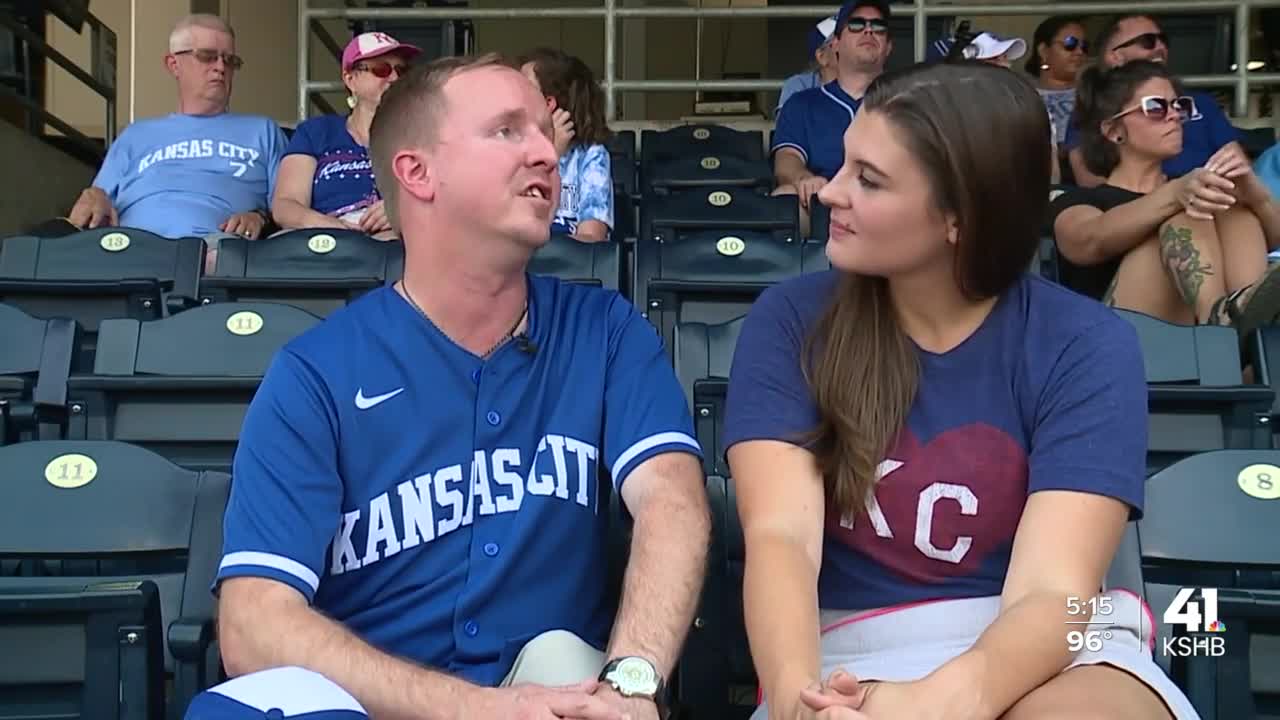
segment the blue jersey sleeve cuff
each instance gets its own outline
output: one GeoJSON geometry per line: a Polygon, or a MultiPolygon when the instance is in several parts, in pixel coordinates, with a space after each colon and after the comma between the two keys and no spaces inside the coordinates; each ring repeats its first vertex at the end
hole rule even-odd
{"type": "Polygon", "coordinates": [[[702,458],[702,449],[693,437],[683,432],[672,431],[654,434],[639,440],[619,455],[610,469],[611,476],[615,490],[620,490],[626,477],[632,470],[651,457],[670,452],[686,452],[702,458]]]}
{"type": "Polygon", "coordinates": [[[790,142],[781,142],[774,145],[770,150],[770,154],[776,154],[777,151],[783,148],[791,148],[798,151],[807,165],[809,158],[807,152],[804,147],[798,144],[790,142]]]}
{"type": "Polygon", "coordinates": [[[318,587],[319,579],[316,573],[306,566],[290,558],[270,553],[250,551],[240,551],[226,554],[221,561],[215,583],[215,587],[224,580],[233,577],[258,577],[270,579],[285,583],[302,593],[310,603],[318,587]]]}

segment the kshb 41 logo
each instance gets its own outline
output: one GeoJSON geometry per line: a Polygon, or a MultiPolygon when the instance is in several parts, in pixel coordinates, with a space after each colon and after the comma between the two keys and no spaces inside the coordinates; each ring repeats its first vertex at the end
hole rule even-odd
{"type": "Polygon", "coordinates": [[[1172,626],[1180,626],[1188,633],[1164,638],[1162,643],[1164,655],[1176,657],[1220,657],[1225,654],[1225,638],[1221,635],[1204,635],[1201,633],[1223,633],[1227,629],[1218,617],[1218,590],[1214,588],[1199,588],[1199,601],[1191,599],[1197,588],[1180,588],[1163,615],[1163,623],[1172,626]]]}

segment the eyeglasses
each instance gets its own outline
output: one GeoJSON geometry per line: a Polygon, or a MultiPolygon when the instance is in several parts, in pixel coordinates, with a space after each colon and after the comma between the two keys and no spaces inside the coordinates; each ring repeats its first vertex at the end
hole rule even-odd
{"type": "Polygon", "coordinates": [[[241,57],[233,53],[227,53],[212,49],[192,49],[173,52],[175,56],[191,54],[199,63],[207,65],[212,64],[221,59],[228,68],[234,70],[240,69],[244,63],[241,57]]]}
{"type": "Polygon", "coordinates": [[[1169,38],[1164,32],[1151,32],[1141,34],[1115,46],[1114,50],[1119,50],[1127,47],[1138,46],[1145,50],[1151,50],[1155,49],[1158,43],[1163,45],[1166,49],[1170,47],[1169,38]]]}
{"type": "Polygon", "coordinates": [[[1180,96],[1171,99],[1159,96],[1143,96],[1136,105],[1111,116],[1113,120],[1128,114],[1139,111],[1146,117],[1153,120],[1162,121],[1166,120],[1171,112],[1176,112],[1180,121],[1196,120],[1199,116],[1193,97],[1187,96],[1180,96]]]}
{"type": "Polygon", "coordinates": [[[873,34],[884,34],[888,32],[888,24],[884,19],[872,18],[850,17],[845,26],[846,29],[855,33],[860,33],[869,28],[873,34]]]}
{"type": "Polygon", "coordinates": [[[405,64],[375,63],[371,64],[364,64],[356,66],[355,70],[368,72],[380,79],[387,79],[394,71],[397,77],[403,77],[407,71],[409,66],[405,64]]]}
{"type": "Polygon", "coordinates": [[[1082,52],[1087,53],[1089,49],[1089,45],[1087,41],[1073,35],[1069,35],[1064,37],[1060,44],[1068,52],[1074,52],[1078,50],[1082,52]]]}

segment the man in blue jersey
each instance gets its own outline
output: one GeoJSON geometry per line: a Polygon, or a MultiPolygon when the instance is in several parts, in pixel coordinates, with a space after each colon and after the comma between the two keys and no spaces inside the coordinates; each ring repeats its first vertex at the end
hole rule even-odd
{"type": "Polygon", "coordinates": [[[389,219],[406,243],[404,280],[360,299],[288,345],[273,363],[247,415],[237,455],[218,580],[220,647],[232,681],[197,698],[189,718],[253,717],[273,708],[290,717],[320,709],[365,713],[376,718],[658,718],[658,701],[696,607],[710,532],[709,513],[690,413],[655,331],[620,294],[525,274],[530,255],[547,242],[560,188],[549,111],[540,94],[519,71],[497,56],[443,59],[412,70],[385,93],[371,130],[371,155],[389,219]],[[613,492],[634,520],[620,608],[609,600],[607,533],[613,492]]]}
{"type": "MultiPolygon", "coordinates": [[[[1245,153],[1239,142],[1239,134],[1212,95],[1201,91],[1190,90],[1186,93],[1195,100],[1196,113],[1183,123],[1183,150],[1179,155],[1166,161],[1162,167],[1169,178],[1181,177],[1196,168],[1208,166],[1212,157],[1220,164],[1230,156],[1244,157],[1245,153]]],[[[1162,63],[1167,61],[1170,50],[1168,37],[1154,19],[1146,15],[1121,15],[1111,21],[1098,38],[1098,62],[1107,67],[1116,67],[1135,60],[1146,60],[1162,63]]],[[[1104,183],[1105,179],[1090,172],[1084,162],[1079,143],[1079,132],[1073,123],[1068,125],[1063,146],[1069,150],[1068,157],[1076,186],[1094,187],[1104,183]]]]}
{"type": "Polygon", "coordinates": [[[798,92],[780,110],[772,140],[772,150],[776,185],[774,195],[799,195],[802,220],[802,230],[807,236],[810,198],[833,176],[843,163],[843,137],[870,84],[881,75],[892,48],[888,23],[892,15],[887,0],[848,0],[837,15],[833,46],[837,55],[836,79],[823,85],[798,92]]]}
{"type": "Polygon", "coordinates": [[[234,78],[243,61],[236,53],[234,30],[217,16],[196,14],[179,21],[170,35],[165,67],[177,82],[178,108],[175,114],[134,122],[113,143],[91,186],[83,191],[68,216],[72,229],[119,225],[142,229],[167,237],[216,237],[227,233],[257,239],[267,221],[271,187],[287,142],[280,127],[267,117],[227,112],[234,78]]]}

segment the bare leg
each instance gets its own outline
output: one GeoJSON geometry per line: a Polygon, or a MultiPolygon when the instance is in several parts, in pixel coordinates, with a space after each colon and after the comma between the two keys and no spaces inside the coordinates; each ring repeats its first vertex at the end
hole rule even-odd
{"type": "Polygon", "coordinates": [[[1169,274],[1175,288],[1187,306],[1194,309],[1196,322],[1203,323],[1220,321],[1212,313],[1215,304],[1227,291],[1222,266],[1222,245],[1214,222],[1193,219],[1182,212],[1161,224],[1158,234],[1162,264],[1169,274]]]}
{"type": "Polygon", "coordinates": [[[1122,260],[1103,301],[1110,306],[1142,313],[1174,324],[1195,324],[1194,311],[1185,302],[1170,280],[1161,260],[1161,247],[1157,237],[1153,235],[1148,240],[1129,251],[1122,260]]]}
{"type": "MultiPolygon", "coordinates": [[[[799,213],[800,233],[802,238],[809,238],[811,229],[810,214],[804,203],[799,203],[799,213]]],[[[771,193],[772,196],[792,195],[793,196],[798,195],[797,188],[791,184],[786,184],[777,186],[771,193]]]]}
{"type": "Polygon", "coordinates": [[[1232,292],[1258,281],[1267,269],[1267,245],[1261,224],[1253,213],[1245,208],[1233,207],[1215,218],[1215,224],[1222,247],[1226,289],[1232,292]]]}

